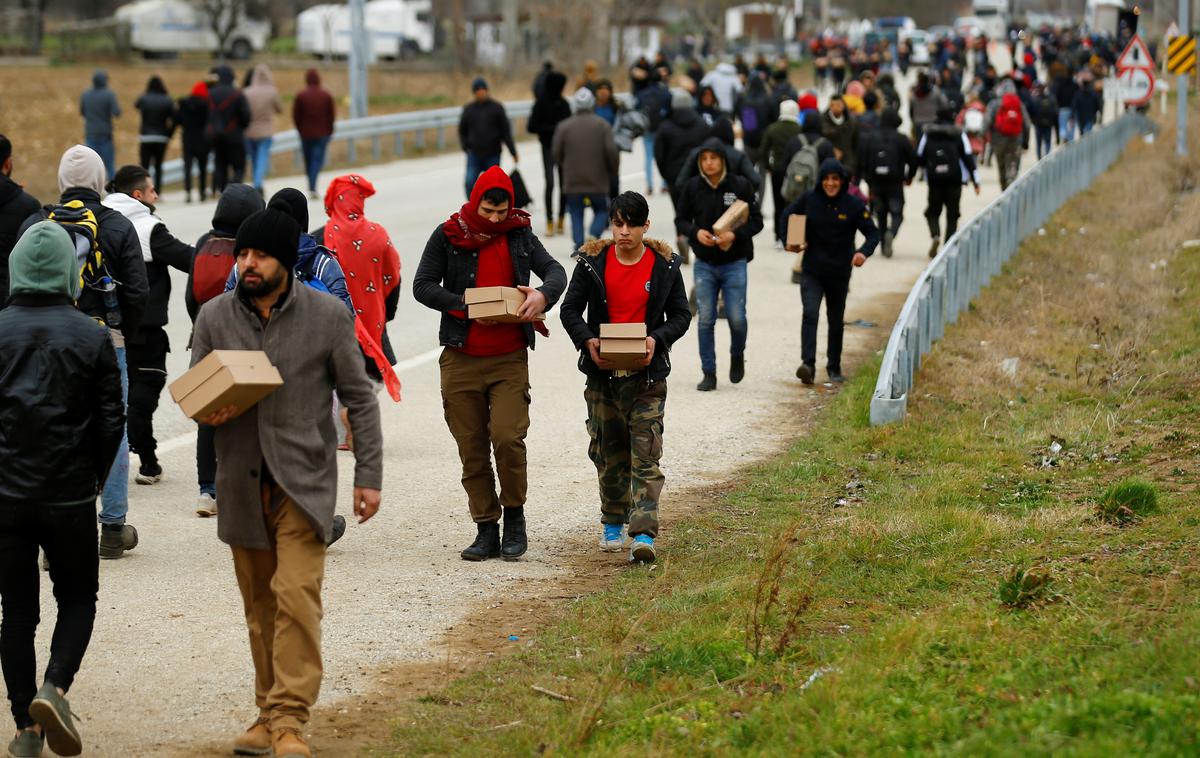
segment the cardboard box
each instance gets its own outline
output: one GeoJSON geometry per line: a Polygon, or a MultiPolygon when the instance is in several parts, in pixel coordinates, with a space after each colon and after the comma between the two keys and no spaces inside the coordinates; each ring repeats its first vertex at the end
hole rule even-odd
{"type": "Polygon", "coordinates": [[[621,324],[602,324],[600,328],[600,357],[615,363],[617,368],[624,370],[639,370],[644,368],[640,363],[645,359],[647,332],[645,323],[623,323],[621,324]]]}
{"type": "Polygon", "coordinates": [[[804,244],[806,241],[806,215],[791,214],[788,219],[786,242],[787,247],[804,244]]]}
{"type": "Polygon", "coordinates": [[[712,231],[714,235],[720,235],[727,231],[732,231],[747,223],[749,216],[749,206],[745,201],[735,200],[726,210],[718,220],[713,224],[712,231]]]}
{"type": "Polygon", "coordinates": [[[284,383],[282,378],[265,353],[260,351],[214,350],[169,386],[171,396],[187,416],[198,421],[227,406],[237,406],[239,416],[284,383]]]}
{"type": "MultiPolygon", "coordinates": [[[[515,287],[494,286],[492,287],[471,288],[465,289],[464,296],[467,307],[467,315],[469,319],[487,319],[504,323],[520,323],[525,321],[516,315],[526,298],[525,294],[515,287]]],[[[544,320],[544,314],[535,320],[544,320]]]]}

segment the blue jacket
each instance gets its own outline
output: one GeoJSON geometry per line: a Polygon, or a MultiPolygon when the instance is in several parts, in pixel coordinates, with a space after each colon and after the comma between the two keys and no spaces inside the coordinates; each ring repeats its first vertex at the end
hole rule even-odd
{"type": "MultiPolygon", "coordinates": [[[[340,299],[353,314],[355,312],[345,281],[345,276],[340,264],[332,252],[317,243],[311,235],[302,233],[300,238],[297,263],[294,272],[297,279],[315,289],[326,292],[340,299]]],[[[233,290],[237,282],[237,269],[235,264],[227,280],[225,291],[233,290]]]]}

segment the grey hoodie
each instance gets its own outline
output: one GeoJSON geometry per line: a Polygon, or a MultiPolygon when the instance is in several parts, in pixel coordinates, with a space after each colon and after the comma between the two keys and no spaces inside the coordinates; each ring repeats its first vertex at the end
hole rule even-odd
{"type": "Polygon", "coordinates": [[[102,70],[97,70],[93,76],[93,87],[82,94],[80,104],[80,112],[85,121],[85,141],[111,140],[113,136],[113,119],[121,116],[121,110],[115,94],[108,86],[108,74],[102,70]]]}

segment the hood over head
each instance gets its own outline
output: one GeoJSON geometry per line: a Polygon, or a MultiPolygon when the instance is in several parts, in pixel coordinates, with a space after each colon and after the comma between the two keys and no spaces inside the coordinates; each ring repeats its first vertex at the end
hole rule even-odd
{"type": "Polygon", "coordinates": [[[166,87],[161,77],[157,75],[153,75],[148,81],[146,89],[147,93],[161,94],[166,95],[167,91],[166,87]]]}
{"type": "Polygon", "coordinates": [[[321,80],[319,72],[314,68],[309,68],[305,74],[305,81],[307,86],[317,87],[321,85],[321,80]]]}
{"type": "Polygon", "coordinates": [[[567,78],[565,74],[557,71],[549,71],[546,75],[543,81],[543,95],[545,99],[554,100],[561,97],[567,83],[567,78]]]}
{"type": "Polygon", "coordinates": [[[732,63],[724,62],[717,65],[715,69],[716,72],[727,75],[737,75],[737,67],[732,63]]]}
{"type": "Polygon", "coordinates": [[[843,164],[834,157],[830,157],[823,160],[820,164],[818,175],[818,182],[822,181],[831,174],[835,174],[841,177],[842,181],[842,185],[839,195],[845,194],[848,188],[849,180],[849,173],[843,164]]]}
{"type": "Polygon", "coordinates": [[[733,147],[735,142],[735,136],[733,123],[728,116],[722,116],[717,118],[712,127],[712,135],[723,143],[728,147],[733,147]]]}
{"type": "Polygon", "coordinates": [[[212,220],[212,229],[228,236],[234,236],[245,219],[254,213],[264,209],[265,205],[261,195],[255,188],[247,184],[228,184],[219,198],[212,220]]]}
{"type": "Polygon", "coordinates": [[[681,88],[671,88],[671,108],[673,111],[678,110],[695,109],[695,102],[691,94],[681,88]]]}
{"type": "Polygon", "coordinates": [[[220,65],[214,68],[214,73],[216,74],[218,83],[224,86],[233,86],[235,79],[233,69],[226,65],[220,65]]]}
{"type": "Polygon", "coordinates": [[[282,211],[292,217],[300,227],[301,231],[305,232],[309,227],[309,216],[308,201],[304,193],[294,188],[284,188],[275,193],[267,204],[267,207],[282,211]]]}
{"type": "Polygon", "coordinates": [[[104,70],[98,68],[93,74],[92,80],[94,88],[99,89],[105,88],[107,86],[109,79],[108,73],[104,70]]]}
{"type": "Polygon", "coordinates": [[[894,108],[887,108],[882,113],[880,117],[880,124],[883,128],[892,129],[899,129],[902,124],[902,119],[899,113],[894,108]]]}
{"type": "Polygon", "coordinates": [[[716,137],[710,137],[702,144],[697,156],[697,169],[700,176],[712,186],[716,187],[725,179],[728,174],[729,168],[728,149],[725,143],[720,139],[716,137]],[[717,155],[721,158],[723,168],[720,176],[716,182],[711,181],[705,174],[701,165],[701,160],[706,153],[713,153],[717,155]]]}
{"type": "Polygon", "coordinates": [[[820,111],[816,109],[807,109],[801,114],[800,121],[802,132],[806,134],[815,134],[820,137],[822,133],[822,115],[820,111]]]}
{"type": "Polygon", "coordinates": [[[80,291],[80,283],[74,245],[68,232],[60,224],[46,220],[33,224],[18,240],[10,255],[8,263],[10,282],[8,296],[24,294],[33,295],[56,295],[77,299],[80,291]]]}
{"type": "Polygon", "coordinates": [[[753,75],[749,79],[747,86],[747,95],[753,97],[765,96],[767,93],[766,84],[763,78],[757,75],[753,75]]]}
{"type": "Polygon", "coordinates": [[[101,195],[107,176],[103,161],[95,151],[83,145],[75,145],[67,150],[61,158],[57,175],[60,194],[73,187],[87,188],[101,195]]]}
{"type": "Polygon", "coordinates": [[[260,63],[254,68],[251,80],[252,86],[261,87],[274,87],[273,75],[269,66],[265,63],[260,63]]]}
{"type": "Polygon", "coordinates": [[[582,112],[589,112],[594,110],[596,99],[594,93],[586,87],[579,87],[573,94],[571,98],[571,104],[573,112],[577,113],[582,112]]]}
{"type": "MultiPolygon", "coordinates": [[[[365,200],[377,193],[372,183],[359,174],[349,174],[337,177],[330,182],[325,198],[325,208],[327,215],[332,216],[334,207],[345,212],[347,216],[363,216],[365,211],[365,200]]],[[[510,179],[506,190],[511,198],[514,195],[510,179]]],[[[291,190],[299,195],[302,200],[304,195],[296,190],[291,190]]],[[[480,198],[483,193],[486,189],[480,192],[480,198]]],[[[475,206],[479,205],[476,200],[475,206]]]]}
{"type": "Polygon", "coordinates": [[[800,108],[797,102],[789,99],[780,103],[778,121],[790,121],[799,123],[800,108]]]}

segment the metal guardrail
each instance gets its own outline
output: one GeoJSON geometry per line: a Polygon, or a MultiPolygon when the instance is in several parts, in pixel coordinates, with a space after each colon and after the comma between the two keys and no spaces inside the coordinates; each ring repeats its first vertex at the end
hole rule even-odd
{"type": "Polygon", "coordinates": [[[1018,248],[1022,240],[1037,231],[1067,200],[1086,187],[1115,161],[1130,140],[1150,127],[1143,115],[1131,112],[1081,138],[1056,148],[965,224],[945,244],[937,257],[927,266],[913,286],[890,335],[870,407],[870,424],[880,425],[904,419],[907,399],[923,356],[929,352],[934,342],[943,336],[946,324],[954,322],[1018,248]]]}
{"type": "MultiPolygon", "coordinates": [[[[434,142],[438,151],[444,150],[447,144],[446,129],[457,130],[462,107],[444,108],[383,115],[337,121],[331,143],[342,141],[346,142],[348,161],[357,162],[359,142],[370,140],[372,160],[382,161],[385,140],[389,141],[392,154],[397,157],[404,156],[406,135],[412,134],[413,148],[418,151],[426,149],[427,132],[436,131],[434,142]]],[[[295,129],[274,134],[271,148],[271,156],[289,153],[294,153],[297,168],[303,168],[300,138],[295,129]]],[[[162,182],[164,186],[181,184],[183,180],[183,163],[180,158],[163,163],[162,182]]],[[[510,120],[528,119],[532,109],[533,101],[520,101],[504,104],[510,120]]]]}

